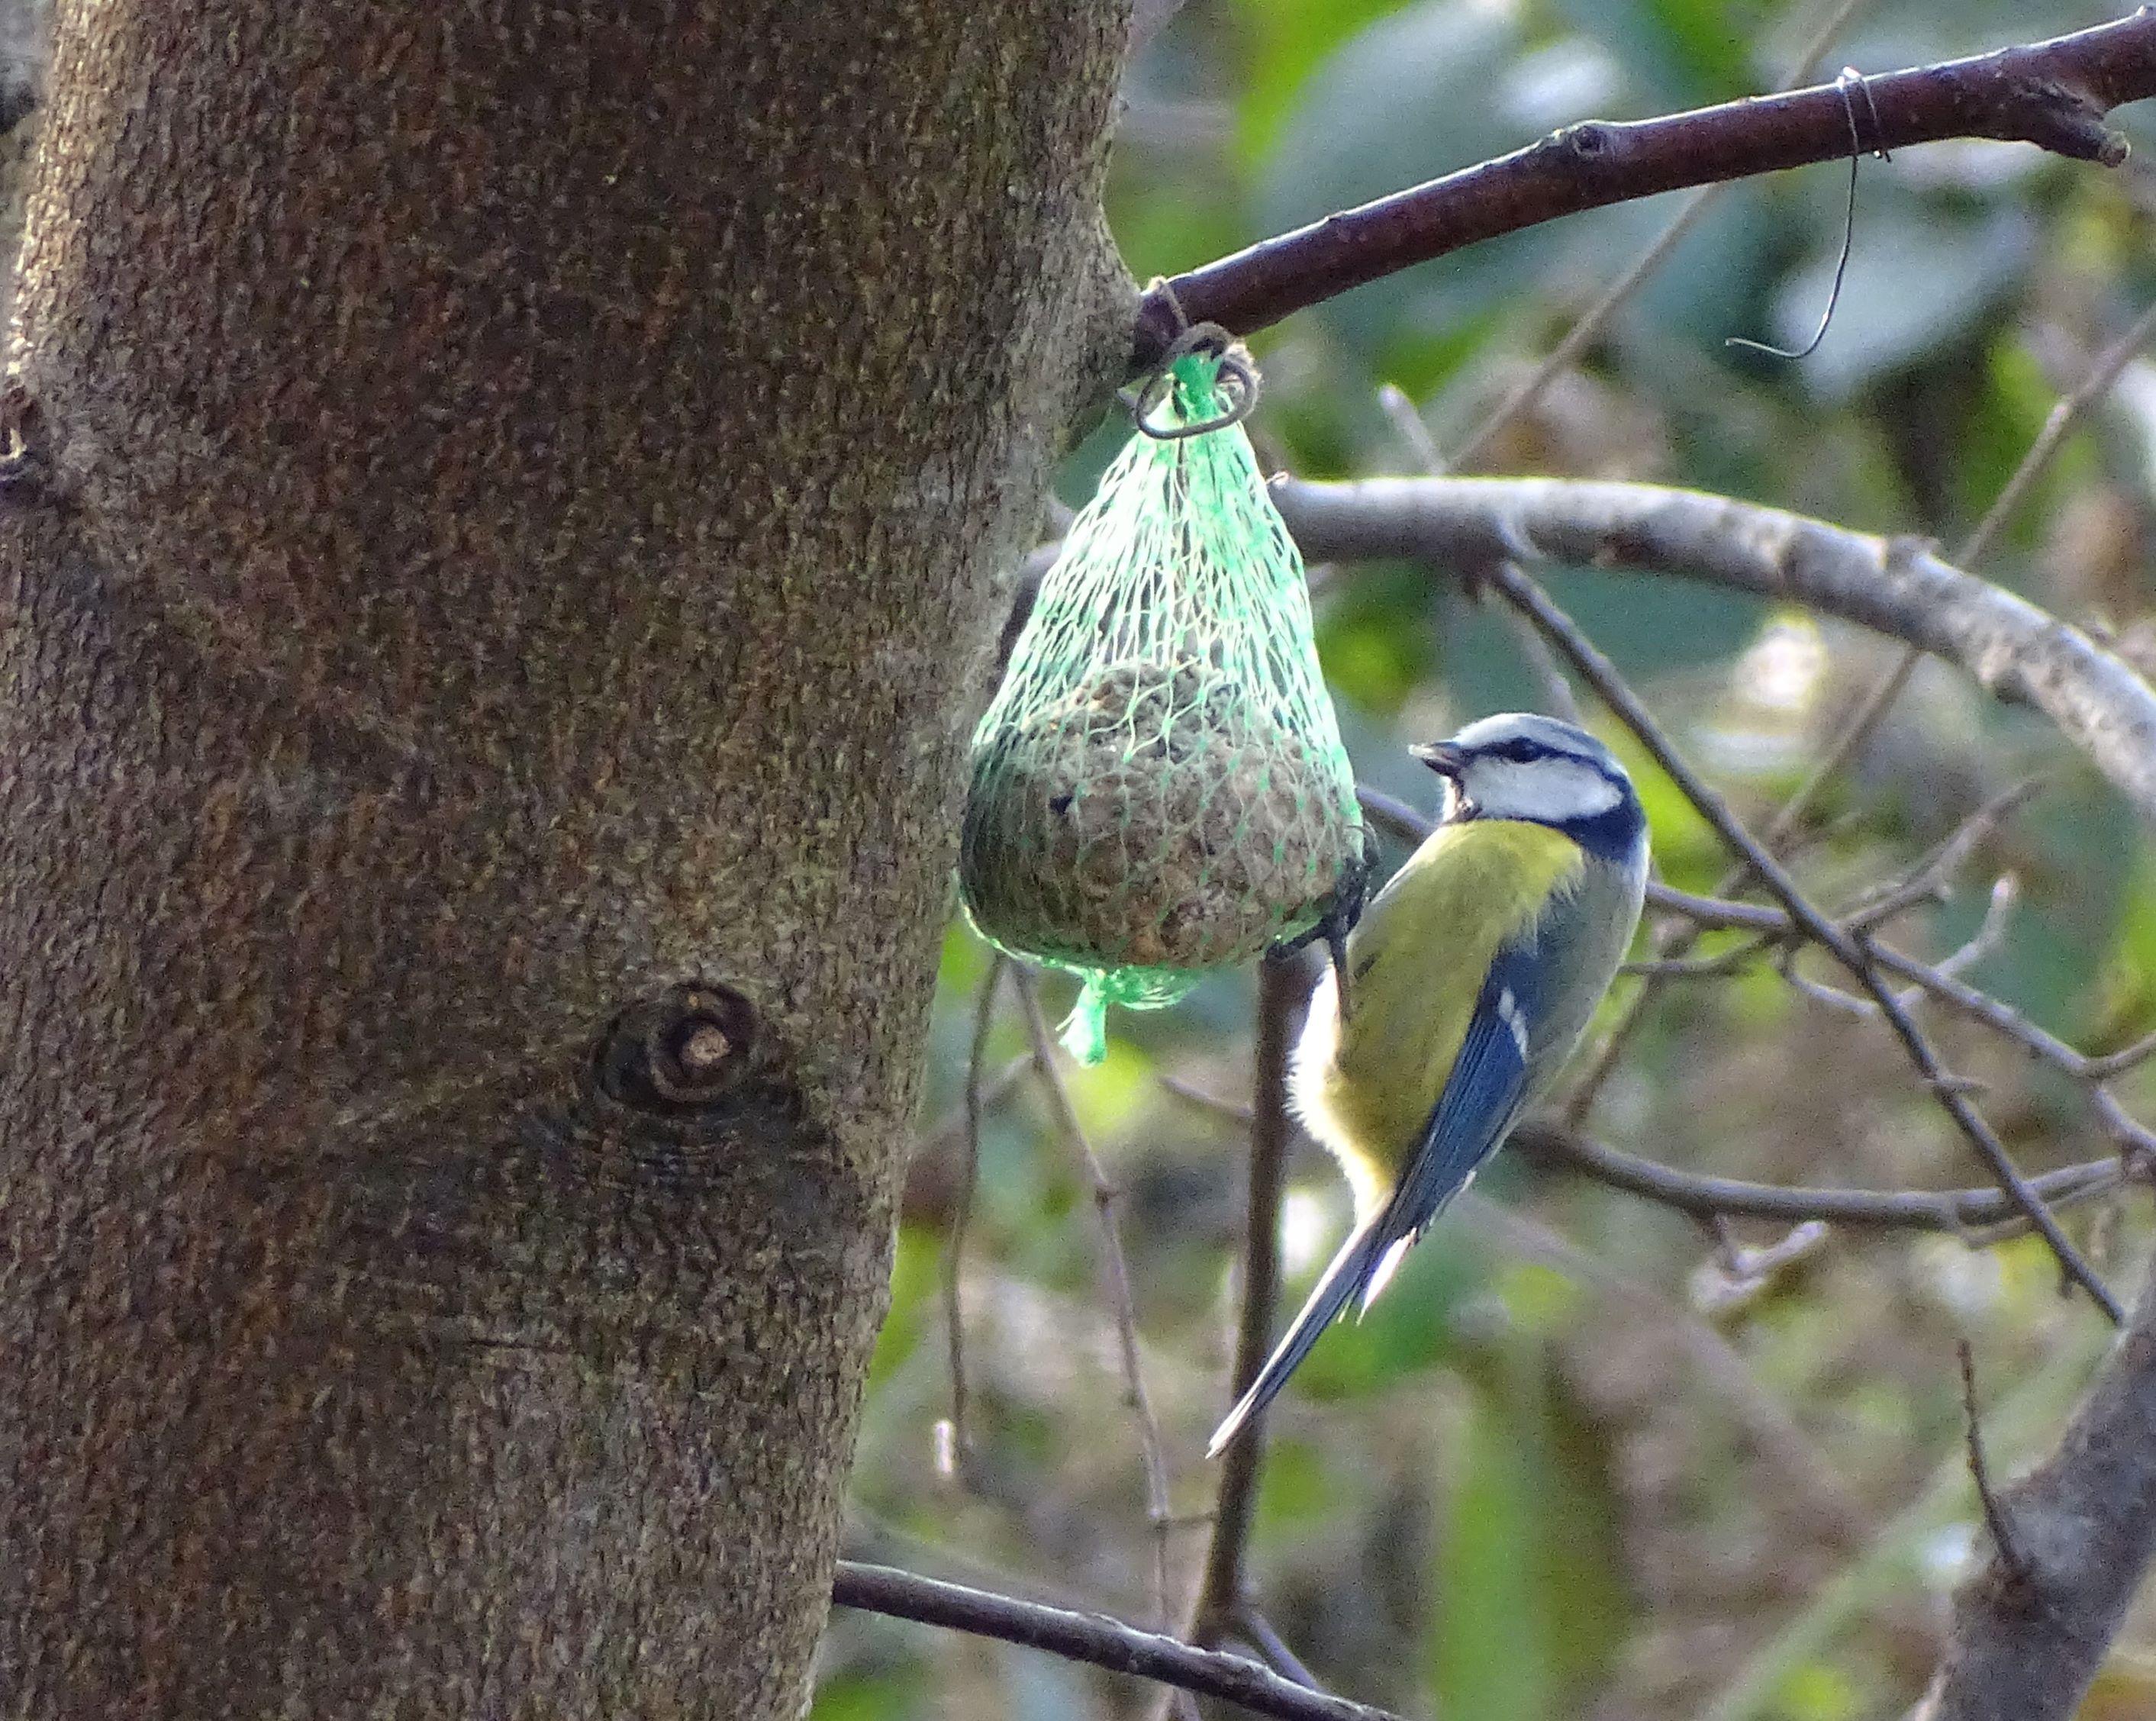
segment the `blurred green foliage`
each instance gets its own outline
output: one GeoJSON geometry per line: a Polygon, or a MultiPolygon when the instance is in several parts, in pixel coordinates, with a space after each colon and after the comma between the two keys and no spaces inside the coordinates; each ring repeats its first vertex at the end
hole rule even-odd
{"type": "MultiPolygon", "coordinates": [[[[1250,1559],[1255,1603],[1328,1685],[1405,1712],[1497,1721],[1825,1721],[1901,1713],[1923,1685],[1972,1531],[1953,1340],[1976,1343],[1994,1464],[2008,1468],[2046,1446],[2102,1341],[2085,1306],[2060,1302],[2041,1247],[1846,1233],[1727,1299],[1730,1256],[1689,1220],[1507,1156],[1416,1252],[1368,1319],[1327,1334],[1277,1410],[1250,1559]]],[[[1852,259],[1825,342],[1796,362],[1730,350],[1729,335],[1800,343],[1819,318],[1843,235],[1847,168],[1830,164],[1727,190],[1575,365],[1487,445],[1476,470],[1681,483],[1953,546],[1989,507],[2057,401],[2156,291],[2148,179],[1971,142],[1861,162],[1852,259]]],[[[998,1082],[1026,1047],[1008,994],[988,1041],[987,1107],[961,1283],[971,1403],[965,1463],[946,1466],[951,1395],[941,1284],[965,1168],[957,1105],[987,953],[960,929],[948,939],[890,1318],[874,1366],[855,1482],[853,1553],[1157,1621],[1142,1470],[1106,1301],[1094,1194],[1030,1076],[998,1082]]],[[[1110,217],[1135,273],[1170,272],[1590,116],[1630,118],[1774,87],[1834,7],[1749,0],[1189,0],[1130,71],[1110,217]]],[[[2046,728],[1929,665],[1804,825],[1793,860],[1818,900],[1834,907],[1903,872],[1992,794],[2028,776],[2043,789],[1956,874],[1953,894],[1892,928],[1906,948],[1941,956],[1971,936],[2001,875],[2020,889],[2003,935],[1966,977],[2094,1051],[2121,1046],[2156,1023],[2156,872],[2138,824],[2046,728]]],[[[1881,1032],[1755,968],[1664,989],[1588,1120],[1599,1138],[1676,1166],[1781,1183],[1925,1188],[1984,1180],[1881,1032]]],[[[1172,1621],[1188,1601],[1217,1474],[1199,1454],[1225,1400],[1244,1128],[1166,1085],[1240,1104],[1250,1087],[1251,984],[1231,974],[1164,1016],[1122,1019],[1109,1063],[1065,1079],[1112,1179],[1171,1490],[1172,1621]]],[[[1260,336],[1267,390],[1254,432],[1268,461],[1313,476],[1416,470],[1376,391],[1404,389],[1441,450],[1455,450],[1687,200],[1676,196],[1578,217],[1378,282],[1260,336]]],[[[1881,643],[1729,594],[1624,571],[1553,571],[1549,587],[1643,691],[1743,816],[1762,825],[1894,654],[1881,643]]],[[[1440,568],[1371,566],[1322,577],[1320,650],[1362,775],[1427,807],[1432,785],[1401,748],[1488,710],[1547,702],[1543,670],[1440,568]]],[[[2141,361],[2072,436],[1976,571],[2128,643],[2156,637],[2148,573],[2156,367],[2141,361]]],[[[828,1639],[816,1718],[1150,1715],[1152,1693],[1024,1652],[846,1615],[828,1639]]],[[[1860,3],[1818,64],[1885,70],[2087,27],[2124,8],[2056,0],[1860,3]]],[[[1924,1016],[2027,1168],[2101,1157],[2107,1148],[2076,1092],[1978,1028],[1924,1016]]],[[[1627,738],[1599,722],[1638,775],[1669,881],[1710,891],[1728,866],[1699,819],[1627,738]]],[[[1332,1169],[1306,1145],[1296,1155],[1286,1225],[1291,1307],[1337,1238],[1347,1202],[1332,1169]]],[[[2121,1283],[2148,1245],[2146,1222],[2097,1211],[2071,1223],[2121,1283]]],[[[2147,1689],[2156,1626],[2138,1617],[2090,1709],[2147,1689]]],[[[1109,425],[1072,455],[1064,495],[1080,498],[1122,434],[1109,425]]],[[[2156,1083],[2135,1075],[2117,1092],[2145,1114],[2156,1083]]],[[[2118,123],[2156,145],[2156,114],[2126,110],[2118,123]]],[[[1772,1244],[1774,1227],[1737,1225],[1729,1247],[1772,1244]]]]}

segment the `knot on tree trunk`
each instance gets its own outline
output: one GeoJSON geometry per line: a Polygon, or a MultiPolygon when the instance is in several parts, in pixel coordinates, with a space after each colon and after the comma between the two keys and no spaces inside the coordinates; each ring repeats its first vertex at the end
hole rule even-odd
{"type": "Polygon", "coordinates": [[[770,1041],[758,1032],[758,1014],[747,999],[729,987],[689,982],[629,1005],[610,1022],[597,1050],[594,1076],[607,1096],[631,1109],[679,1120],[726,1111],[774,1073],[770,1041]]]}

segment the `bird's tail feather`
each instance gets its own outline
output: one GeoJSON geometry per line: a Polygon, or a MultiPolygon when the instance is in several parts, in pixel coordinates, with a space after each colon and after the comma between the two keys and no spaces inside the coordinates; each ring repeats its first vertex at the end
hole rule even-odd
{"type": "Polygon", "coordinates": [[[1303,1307],[1253,1382],[1213,1435],[1207,1456],[1219,1456],[1250,1416],[1264,1408],[1277,1394],[1323,1332],[1368,1280],[1387,1251],[1390,1241],[1383,1226],[1387,1210],[1381,1209],[1347,1239],[1314,1287],[1303,1307]]]}

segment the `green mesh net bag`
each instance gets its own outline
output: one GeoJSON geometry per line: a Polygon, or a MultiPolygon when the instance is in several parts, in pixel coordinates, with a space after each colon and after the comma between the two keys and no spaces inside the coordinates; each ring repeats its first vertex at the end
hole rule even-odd
{"type": "Polygon", "coordinates": [[[1004,951],[1077,974],[1086,982],[1064,1042],[1084,1062],[1103,1056],[1106,1005],[1159,1008],[1183,995],[1204,970],[1243,961],[1317,926],[1362,853],[1353,775],[1317,663],[1303,568],[1239,422],[1255,395],[1255,372],[1219,331],[1194,331],[1136,403],[1139,429],[1072,525],[1013,650],[1007,675],[974,735],[960,866],[963,897],[976,927],[1004,951]]]}

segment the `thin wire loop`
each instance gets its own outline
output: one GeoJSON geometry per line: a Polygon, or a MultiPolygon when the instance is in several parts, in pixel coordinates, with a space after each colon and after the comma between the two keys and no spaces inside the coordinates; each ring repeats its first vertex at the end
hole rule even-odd
{"type": "Polygon", "coordinates": [[[1212,433],[1245,421],[1255,409],[1260,393],[1260,374],[1246,347],[1221,325],[1209,322],[1188,323],[1168,281],[1158,280],[1147,291],[1158,291],[1176,317],[1179,331],[1177,337],[1135,391],[1122,395],[1137,430],[1155,440],[1171,441],[1212,433]],[[1188,425],[1158,427],[1149,422],[1149,415],[1164,402],[1173,384],[1173,367],[1179,360],[1201,352],[1214,354],[1219,361],[1219,379],[1231,396],[1228,410],[1214,419],[1188,425]]]}
{"type": "Polygon", "coordinates": [[[1836,89],[1842,97],[1851,137],[1850,174],[1844,236],[1828,301],[1813,337],[1800,349],[1787,349],[1743,336],[1726,336],[1725,346],[1752,351],[1776,358],[1795,361],[1809,357],[1822,345],[1838,302],[1852,250],[1859,164],[1866,152],[1860,136],[1852,90],[1861,93],[1871,121],[1873,142],[1871,152],[1883,162],[1892,161],[1883,141],[1883,130],[1867,78],[1851,67],[1845,66],[1836,80],[1836,89]]]}

